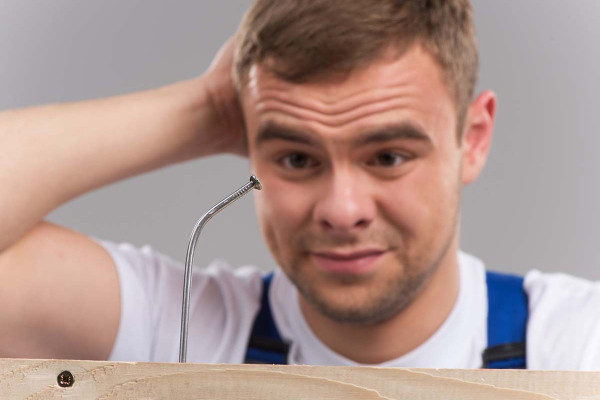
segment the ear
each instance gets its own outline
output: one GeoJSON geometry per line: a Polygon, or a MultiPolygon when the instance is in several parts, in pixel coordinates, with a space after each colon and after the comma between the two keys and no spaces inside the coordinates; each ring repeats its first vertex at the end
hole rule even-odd
{"type": "Polygon", "coordinates": [[[491,144],[497,100],[495,93],[488,91],[484,91],[473,101],[469,107],[465,121],[461,146],[462,148],[462,183],[467,184],[472,183],[480,174],[486,162],[491,144]]]}

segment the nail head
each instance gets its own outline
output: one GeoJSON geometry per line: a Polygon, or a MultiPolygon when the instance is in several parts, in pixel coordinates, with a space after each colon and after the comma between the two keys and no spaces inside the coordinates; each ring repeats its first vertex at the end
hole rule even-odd
{"type": "Polygon", "coordinates": [[[250,178],[250,181],[254,183],[254,188],[258,190],[261,190],[262,188],[262,186],[260,182],[256,176],[254,175],[253,174],[250,178]]]}

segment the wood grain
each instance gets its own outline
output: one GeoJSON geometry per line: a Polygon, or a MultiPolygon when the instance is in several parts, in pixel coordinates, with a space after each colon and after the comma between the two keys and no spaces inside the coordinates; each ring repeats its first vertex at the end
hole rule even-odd
{"type": "Polygon", "coordinates": [[[600,372],[532,371],[498,370],[450,370],[353,367],[238,365],[177,364],[173,363],[139,363],[51,360],[0,359],[0,399],[7,399],[212,399],[235,400],[240,399],[329,399],[333,400],[376,399],[429,400],[497,400],[514,399],[525,400],[574,399],[600,400],[600,372]],[[67,369],[75,377],[72,387],[58,387],[57,376],[67,369]]]}

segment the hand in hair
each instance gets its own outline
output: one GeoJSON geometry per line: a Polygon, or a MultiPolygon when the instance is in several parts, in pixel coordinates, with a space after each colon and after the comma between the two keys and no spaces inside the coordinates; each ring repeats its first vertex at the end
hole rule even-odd
{"type": "Polygon", "coordinates": [[[233,51],[235,44],[234,38],[230,38],[221,48],[215,57],[207,72],[203,77],[208,95],[211,126],[202,128],[208,128],[217,140],[217,152],[231,153],[247,156],[247,145],[243,117],[236,90],[234,86],[232,77],[233,51]]]}

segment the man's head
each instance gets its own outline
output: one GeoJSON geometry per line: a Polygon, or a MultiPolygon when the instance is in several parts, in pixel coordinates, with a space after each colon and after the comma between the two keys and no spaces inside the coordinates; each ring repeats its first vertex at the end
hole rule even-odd
{"type": "Polygon", "coordinates": [[[239,88],[247,81],[248,71],[252,65],[260,64],[280,79],[298,83],[346,74],[370,63],[387,51],[393,50],[399,57],[417,41],[433,56],[442,69],[444,80],[453,99],[458,113],[459,132],[476,85],[478,68],[478,52],[471,7],[468,0],[309,0],[257,0],[247,13],[240,28],[236,50],[234,76],[239,88]]]}
{"type": "Polygon", "coordinates": [[[413,302],[439,268],[455,268],[457,247],[460,187],[476,178],[483,165],[489,145],[495,101],[492,93],[485,93],[470,103],[476,79],[477,55],[470,8],[466,1],[258,0],[248,13],[241,27],[236,54],[235,72],[246,122],[251,164],[263,184],[263,191],[257,194],[257,206],[261,227],[273,255],[303,295],[303,300],[334,321],[373,324],[389,319],[413,302]]]}

